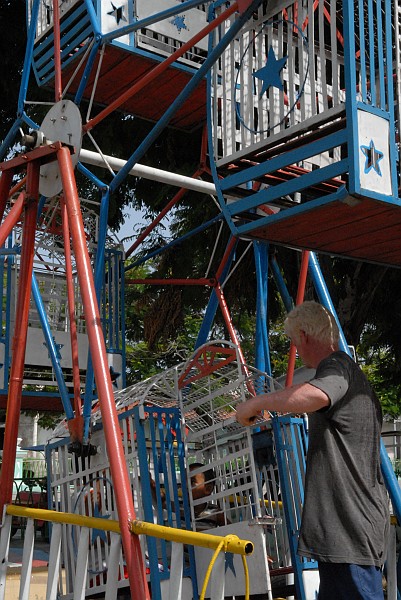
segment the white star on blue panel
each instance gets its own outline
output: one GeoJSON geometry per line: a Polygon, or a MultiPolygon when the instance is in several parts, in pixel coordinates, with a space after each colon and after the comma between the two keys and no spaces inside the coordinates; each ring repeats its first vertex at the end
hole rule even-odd
{"type": "Polygon", "coordinates": [[[253,72],[253,77],[261,80],[263,85],[260,95],[260,99],[266,91],[271,87],[275,87],[283,91],[283,85],[280,74],[287,61],[288,57],[284,57],[280,59],[276,58],[273,47],[270,46],[266,63],[266,65],[254,73],[253,72]]]}
{"type": "Polygon", "coordinates": [[[360,147],[363,154],[365,155],[366,159],[364,171],[365,173],[369,173],[372,168],[380,176],[382,176],[381,170],[379,164],[379,162],[384,158],[384,153],[376,149],[373,140],[371,140],[369,146],[360,145],[360,147]]]}
{"type": "Polygon", "coordinates": [[[170,21],[170,23],[176,27],[179,32],[181,32],[182,29],[188,29],[185,23],[185,15],[181,16],[175,16],[173,20],[170,21]]]}

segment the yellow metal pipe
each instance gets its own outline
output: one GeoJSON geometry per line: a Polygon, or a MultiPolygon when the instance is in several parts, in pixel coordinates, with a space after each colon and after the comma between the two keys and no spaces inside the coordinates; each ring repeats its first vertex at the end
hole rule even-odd
{"type": "Polygon", "coordinates": [[[240,539],[235,535],[221,536],[173,528],[136,520],[131,522],[131,531],[138,535],[143,534],[184,544],[209,548],[216,549],[223,540],[224,542],[224,551],[242,555],[248,555],[252,554],[254,547],[252,542],[240,539]]]}
{"type": "Polygon", "coordinates": [[[27,518],[32,518],[37,520],[41,520],[68,524],[118,533],[120,533],[120,529],[119,522],[115,520],[108,520],[100,518],[80,515],[69,513],[63,513],[56,511],[44,509],[38,509],[13,505],[7,505],[6,510],[7,514],[27,518]]]}
{"type": "MultiPolygon", "coordinates": [[[[130,527],[131,532],[140,535],[147,535],[180,543],[203,547],[212,549],[216,549],[220,543],[224,541],[224,551],[242,555],[248,555],[252,554],[254,546],[251,541],[243,540],[234,535],[221,536],[173,528],[136,520],[131,522],[130,527]]],[[[67,513],[44,509],[39,509],[7,504],[6,511],[9,515],[67,524],[113,532],[120,533],[120,527],[118,521],[67,513]]]]}

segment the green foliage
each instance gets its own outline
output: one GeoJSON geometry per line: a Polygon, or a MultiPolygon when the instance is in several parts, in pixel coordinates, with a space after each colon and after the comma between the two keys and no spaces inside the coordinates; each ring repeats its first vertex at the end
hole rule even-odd
{"type": "MultiPolygon", "coordinates": [[[[60,421],[64,414],[60,412],[51,411],[53,412],[48,411],[39,413],[38,426],[42,427],[42,428],[50,430],[55,428],[55,427],[60,421]]],[[[30,416],[33,418],[38,414],[36,410],[23,410],[23,414],[30,416]]]]}
{"type": "Polygon", "coordinates": [[[147,343],[142,340],[135,342],[129,341],[126,346],[127,374],[127,384],[130,385],[144,380],[186,360],[194,349],[194,346],[201,322],[201,317],[193,316],[187,316],[184,320],[183,326],[177,333],[175,339],[164,340],[159,341],[154,347],[150,349],[147,343]]]}
{"type": "Polygon", "coordinates": [[[388,348],[381,348],[373,343],[372,328],[366,328],[365,334],[357,351],[361,367],[367,376],[377,395],[382,406],[383,414],[392,418],[398,418],[401,414],[401,384],[399,378],[399,372],[396,363],[394,353],[388,348]]]}

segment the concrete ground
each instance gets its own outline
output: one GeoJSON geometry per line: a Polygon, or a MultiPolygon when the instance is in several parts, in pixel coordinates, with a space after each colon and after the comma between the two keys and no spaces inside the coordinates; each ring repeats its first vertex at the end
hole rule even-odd
{"type": "MultiPolygon", "coordinates": [[[[42,540],[38,531],[35,541],[29,600],[46,600],[46,593],[49,554],[49,542],[42,540]]],[[[6,590],[5,597],[9,600],[15,600],[19,597],[20,589],[20,579],[24,540],[19,529],[10,540],[9,554],[8,556],[9,566],[6,583],[6,590]]]]}

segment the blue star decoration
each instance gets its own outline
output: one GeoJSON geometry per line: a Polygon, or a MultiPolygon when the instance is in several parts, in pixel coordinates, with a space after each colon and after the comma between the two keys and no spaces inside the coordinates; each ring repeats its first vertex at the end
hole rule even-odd
{"type": "Polygon", "coordinates": [[[173,20],[170,21],[170,23],[176,27],[179,32],[181,32],[182,29],[188,29],[185,23],[185,16],[175,16],[173,20]]]}
{"type": "MultiPolygon", "coordinates": [[[[93,529],[92,534],[92,545],[99,536],[102,541],[106,542],[107,544],[107,539],[106,534],[104,530],[97,529],[93,529]]],[[[100,514],[98,504],[96,503],[94,507],[93,517],[104,519],[109,519],[111,515],[102,515],[100,514]]]]}
{"type": "Polygon", "coordinates": [[[121,373],[114,370],[113,366],[110,366],[109,369],[110,374],[112,383],[114,387],[118,388],[118,385],[117,380],[121,375],[121,373]]]}
{"type": "Polygon", "coordinates": [[[234,577],[236,577],[236,573],[234,565],[234,554],[229,552],[226,552],[225,555],[225,574],[229,568],[230,569],[234,575],[234,577]]]}
{"type": "MultiPolygon", "coordinates": [[[[55,341],[54,335],[53,338],[52,337],[56,350],[56,355],[57,359],[61,360],[62,357],[60,351],[64,344],[57,344],[55,341]]],[[[42,344],[48,349],[46,341],[42,344]]],[[[50,352],[48,355],[50,359],[50,352]]]]}
{"type": "Polygon", "coordinates": [[[360,145],[360,147],[363,154],[365,155],[366,159],[364,171],[365,173],[369,173],[372,168],[380,176],[382,176],[381,170],[379,164],[379,162],[384,158],[384,153],[376,149],[373,140],[371,140],[369,146],[360,145]]]}
{"type": "Polygon", "coordinates": [[[111,1],[111,5],[113,9],[113,10],[107,13],[108,15],[113,16],[115,17],[117,24],[117,25],[121,22],[119,21],[127,22],[127,20],[124,15],[124,9],[121,5],[121,7],[116,7],[111,1]]]}
{"type": "Polygon", "coordinates": [[[253,73],[253,77],[262,81],[262,89],[260,93],[260,99],[266,91],[271,87],[275,87],[283,91],[283,84],[280,75],[286,63],[288,58],[287,56],[280,59],[276,58],[273,47],[270,46],[265,66],[253,73]]]}

